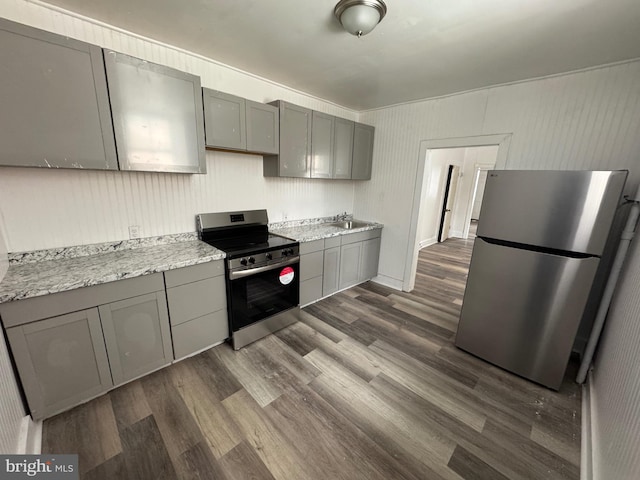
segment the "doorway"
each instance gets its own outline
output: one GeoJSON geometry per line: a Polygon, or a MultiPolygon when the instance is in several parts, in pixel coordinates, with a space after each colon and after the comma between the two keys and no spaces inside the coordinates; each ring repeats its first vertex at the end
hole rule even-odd
{"type": "Polygon", "coordinates": [[[478,195],[478,190],[482,186],[479,173],[492,168],[505,168],[511,134],[505,134],[426,141],[421,142],[420,155],[416,179],[403,286],[403,290],[410,291],[414,288],[418,254],[420,249],[438,242],[439,237],[443,240],[448,237],[468,238],[473,214],[474,201],[478,195]],[[453,192],[449,184],[448,202],[444,201],[445,193],[450,166],[459,167],[458,180],[453,192]],[[442,226],[443,235],[439,232],[442,226]]]}

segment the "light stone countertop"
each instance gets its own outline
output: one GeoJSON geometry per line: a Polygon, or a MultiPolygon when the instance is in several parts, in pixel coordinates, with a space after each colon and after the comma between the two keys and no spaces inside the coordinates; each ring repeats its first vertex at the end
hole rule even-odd
{"type": "Polygon", "coordinates": [[[298,225],[286,226],[280,226],[277,224],[273,224],[270,229],[271,232],[293,239],[299,242],[308,242],[321,239],[361,232],[369,230],[382,229],[384,225],[373,222],[367,222],[355,220],[359,222],[366,223],[367,225],[359,228],[347,229],[331,225],[332,221],[317,223],[306,223],[298,225]]]}
{"type": "MultiPolygon", "coordinates": [[[[0,285],[0,303],[36,297],[179,268],[225,258],[225,253],[199,240],[194,232],[145,239],[26,252],[9,254],[9,268],[0,285]]],[[[302,242],[307,242],[321,239],[383,228],[382,224],[367,221],[365,227],[345,229],[331,225],[333,218],[322,218],[275,223],[270,225],[271,232],[302,242]]]]}
{"type": "Polygon", "coordinates": [[[71,257],[61,256],[55,259],[26,263],[11,263],[4,279],[0,284],[0,303],[46,295],[164,271],[194,265],[224,258],[223,252],[199,240],[189,240],[155,245],[149,245],[131,249],[124,249],[88,255],[71,257]]]}

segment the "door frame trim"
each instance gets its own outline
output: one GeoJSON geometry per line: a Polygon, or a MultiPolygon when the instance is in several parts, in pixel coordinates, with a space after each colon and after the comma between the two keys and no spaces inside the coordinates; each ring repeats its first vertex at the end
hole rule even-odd
{"type": "Polygon", "coordinates": [[[411,214],[410,226],[405,263],[403,283],[403,290],[408,292],[414,289],[418,257],[417,230],[424,176],[428,151],[434,149],[485,146],[497,145],[498,147],[495,169],[505,169],[507,165],[508,154],[512,133],[497,134],[425,140],[420,142],[419,157],[415,178],[414,193],[411,214]]]}

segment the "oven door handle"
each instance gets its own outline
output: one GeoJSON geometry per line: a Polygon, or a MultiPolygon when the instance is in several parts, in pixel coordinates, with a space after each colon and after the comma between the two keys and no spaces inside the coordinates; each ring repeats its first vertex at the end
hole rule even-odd
{"type": "Polygon", "coordinates": [[[229,274],[229,279],[234,280],[245,277],[261,273],[272,270],[299,262],[300,258],[299,256],[294,256],[296,257],[291,257],[286,261],[275,264],[254,268],[243,270],[231,272],[229,274]]]}

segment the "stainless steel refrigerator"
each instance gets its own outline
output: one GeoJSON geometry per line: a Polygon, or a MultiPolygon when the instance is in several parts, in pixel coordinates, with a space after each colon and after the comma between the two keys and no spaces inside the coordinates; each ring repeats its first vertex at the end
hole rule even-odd
{"type": "Polygon", "coordinates": [[[486,185],[455,344],[460,348],[507,370],[558,391],[562,382],[577,331],[584,313],[616,211],[620,202],[628,171],[525,171],[506,170],[489,172],[486,185]]]}

